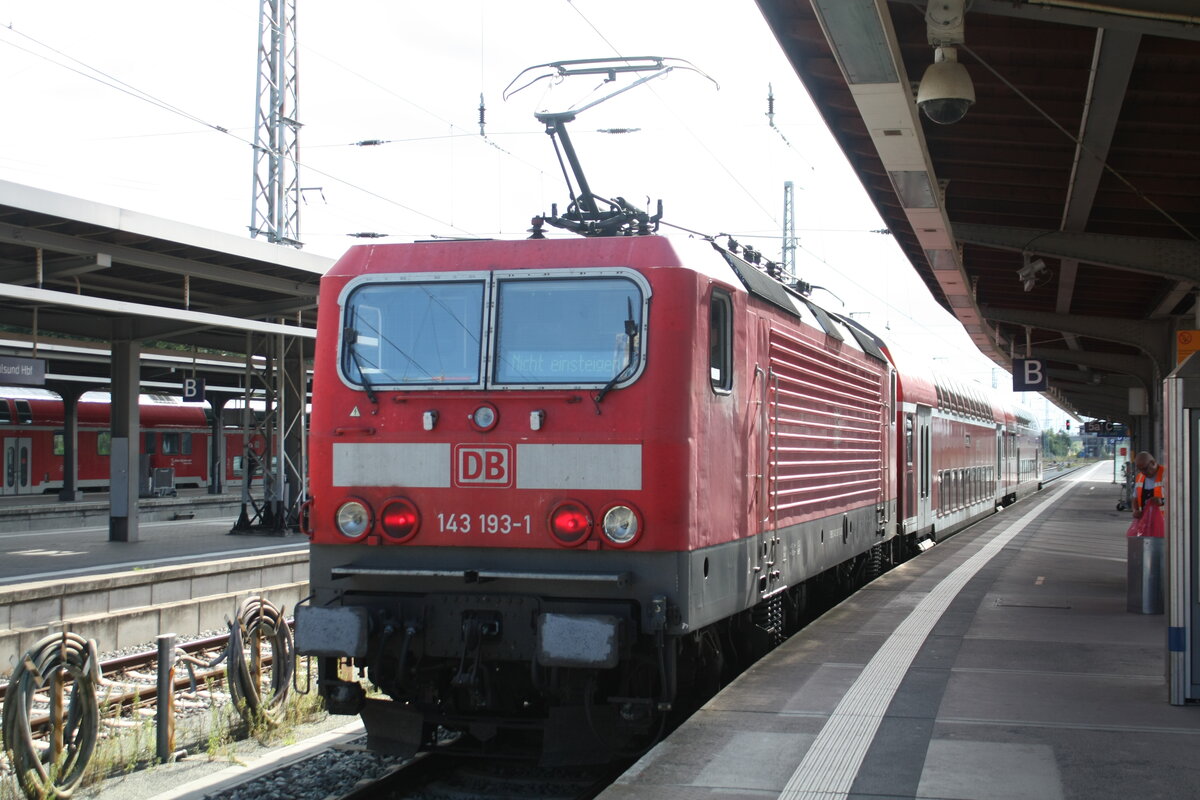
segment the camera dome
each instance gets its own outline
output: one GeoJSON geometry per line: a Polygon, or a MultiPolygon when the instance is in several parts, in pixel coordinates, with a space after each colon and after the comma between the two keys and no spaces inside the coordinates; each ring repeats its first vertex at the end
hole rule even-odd
{"type": "Polygon", "coordinates": [[[925,71],[918,89],[917,104],[929,119],[938,124],[952,124],[963,118],[976,99],[973,84],[965,67],[957,61],[957,53],[954,47],[937,47],[935,51],[935,61],[925,71]]]}

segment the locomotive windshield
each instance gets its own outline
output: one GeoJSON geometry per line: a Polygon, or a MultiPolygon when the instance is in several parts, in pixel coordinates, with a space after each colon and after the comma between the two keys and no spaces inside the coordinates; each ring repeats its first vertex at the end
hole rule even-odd
{"type": "Polygon", "coordinates": [[[411,385],[478,384],[480,380],[481,350],[484,298],[484,282],[384,283],[365,284],[351,294],[346,305],[343,335],[342,371],[350,381],[369,387],[379,385],[411,385]]]}
{"type": "Polygon", "coordinates": [[[606,383],[636,366],[637,334],[641,326],[642,300],[639,288],[632,281],[621,278],[566,278],[541,280],[504,280],[498,282],[495,382],[499,384],[572,384],[606,383]]]}
{"type": "Polygon", "coordinates": [[[623,268],[599,271],[553,270],[530,272],[460,273],[453,277],[424,273],[417,276],[373,276],[347,287],[344,294],[340,368],[344,379],[365,389],[423,387],[472,388],[604,387],[604,392],[636,380],[641,371],[645,346],[643,320],[651,289],[641,276],[623,268]]]}

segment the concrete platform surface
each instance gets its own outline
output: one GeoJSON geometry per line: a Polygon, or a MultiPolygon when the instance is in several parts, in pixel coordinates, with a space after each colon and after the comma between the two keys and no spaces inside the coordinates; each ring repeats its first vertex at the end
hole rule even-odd
{"type": "Polygon", "coordinates": [[[1165,674],[1166,618],[1126,612],[1126,514],[1115,510],[1117,490],[1102,464],[1060,480],[1035,497],[1006,510],[894,570],[839,605],[746,672],[603,793],[602,800],[712,798],[997,800],[1096,800],[1102,798],[1200,798],[1200,708],[1169,706],[1165,674]]]}
{"type": "Polygon", "coordinates": [[[110,542],[108,523],[83,526],[68,521],[57,527],[33,530],[11,520],[0,526],[0,585],[48,580],[81,575],[91,575],[172,564],[188,563],[259,554],[307,549],[307,536],[297,534],[278,536],[250,535],[229,535],[237,516],[219,518],[164,521],[140,521],[138,528],[139,540],[132,542],[110,542]]]}

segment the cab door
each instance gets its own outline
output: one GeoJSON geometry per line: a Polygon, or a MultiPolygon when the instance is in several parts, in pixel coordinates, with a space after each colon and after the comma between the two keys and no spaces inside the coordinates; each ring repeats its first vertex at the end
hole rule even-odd
{"type": "Polygon", "coordinates": [[[0,494],[5,495],[27,494],[31,492],[32,456],[31,438],[6,437],[2,440],[3,444],[3,472],[0,484],[0,494]]]}

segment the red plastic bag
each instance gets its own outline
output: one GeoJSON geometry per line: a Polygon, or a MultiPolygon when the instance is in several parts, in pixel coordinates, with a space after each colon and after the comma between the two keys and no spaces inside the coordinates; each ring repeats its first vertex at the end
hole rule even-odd
{"type": "Polygon", "coordinates": [[[1161,538],[1165,536],[1165,521],[1159,507],[1155,505],[1148,505],[1143,510],[1141,517],[1133,519],[1127,531],[1127,536],[1132,537],[1136,536],[1161,538]]]}

